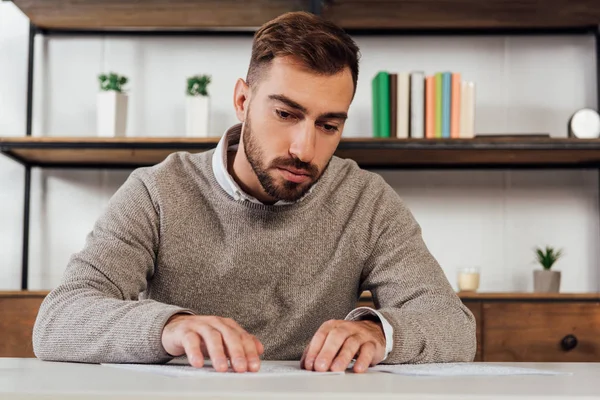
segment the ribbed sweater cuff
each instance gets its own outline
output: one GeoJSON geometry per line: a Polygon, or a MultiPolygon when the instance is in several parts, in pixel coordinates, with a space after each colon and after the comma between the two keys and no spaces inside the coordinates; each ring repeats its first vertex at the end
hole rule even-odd
{"type": "Polygon", "coordinates": [[[397,364],[414,362],[417,358],[424,350],[425,345],[423,337],[423,333],[419,325],[409,318],[403,318],[401,313],[396,310],[391,311],[384,309],[379,309],[379,311],[393,327],[393,346],[392,350],[382,364],[397,364]]]}
{"type": "Polygon", "coordinates": [[[169,305],[165,305],[158,313],[154,319],[154,323],[151,327],[148,337],[150,347],[154,352],[153,357],[156,363],[165,363],[171,360],[175,357],[166,352],[162,344],[162,334],[164,327],[169,319],[176,314],[180,313],[194,315],[194,312],[188,309],[178,307],[169,305]]]}

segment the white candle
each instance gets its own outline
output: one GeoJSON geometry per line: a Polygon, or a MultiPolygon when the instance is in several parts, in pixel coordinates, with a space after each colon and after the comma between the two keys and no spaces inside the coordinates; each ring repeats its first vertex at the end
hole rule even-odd
{"type": "Polygon", "coordinates": [[[479,288],[480,278],[480,274],[478,268],[469,267],[471,268],[463,268],[459,270],[458,279],[458,287],[460,291],[475,291],[479,288]]]}

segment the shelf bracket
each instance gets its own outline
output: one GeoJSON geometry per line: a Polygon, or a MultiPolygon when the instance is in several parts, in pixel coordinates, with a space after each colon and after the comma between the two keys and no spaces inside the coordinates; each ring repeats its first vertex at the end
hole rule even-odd
{"type": "MultiPolygon", "coordinates": [[[[28,290],[29,254],[30,213],[31,191],[31,166],[25,165],[24,188],[24,206],[23,215],[22,248],[21,285],[22,290],[28,290]]],[[[33,107],[34,53],[35,37],[38,31],[36,26],[31,21],[29,27],[28,50],[27,90],[26,121],[26,136],[32,136],[33,107]]]]}
{"type": "Polygon", "coordinates": [[[311,0],[310,3],[310,12],[316,15],[322,16],[322,8],[323,4],[322,0],[311,0]]]}

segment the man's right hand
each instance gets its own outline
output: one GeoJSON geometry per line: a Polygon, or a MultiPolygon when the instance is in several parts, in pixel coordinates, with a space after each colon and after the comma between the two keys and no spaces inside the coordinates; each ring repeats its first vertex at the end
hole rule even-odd
{"type": "Polygon", "coordinates": [[[246,331],[232,319],[213,316],[199,316],[184,314],[176,314],[169,319],[163,329],[161,340],[165,351],[175,357],[186,355],[191,365],[195,367],[203,367],[205,356],[209,356],[215,369],[220,372],[228,371],[228,357],[231,362],[232,368],[237,372],[257,372],[260,368],[260,361],[259,356],[263,354],[265,348],[258,339],[246,331]]]}

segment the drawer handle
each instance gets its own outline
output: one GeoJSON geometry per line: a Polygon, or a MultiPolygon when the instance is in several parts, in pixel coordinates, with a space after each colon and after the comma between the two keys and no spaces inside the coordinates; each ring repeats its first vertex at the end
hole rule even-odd
{"type": "Polygon", "coordinates": [[[577,345],[578,344],[578,340],[575,335],[569,334],[563,338],[561,342],[561,346],[564,351],[570,351],[574,349],[577,345]]]}

